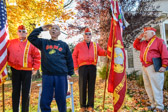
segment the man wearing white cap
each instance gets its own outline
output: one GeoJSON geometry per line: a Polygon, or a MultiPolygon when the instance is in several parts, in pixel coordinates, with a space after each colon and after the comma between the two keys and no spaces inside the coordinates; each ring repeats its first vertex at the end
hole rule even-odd
{"type": "Polygon", "coordinates": [[[85,30],[84,39],[82,42],[78,43],[75,47],[72,55],[74,64],[74,68],[75,74],[79,75],[79,90],[80,100],[80,104],[81,110],[80,108],[79,112],[83,112],[87,111],[90,112],[94,112],[94,95],[95,91],[96,73],[96,68],[97,60],[98,56],[106,56],[106,51],[102,49],[99,45],[94,42],[91,41],[92,36],[89,28],[86,28],[85,30]]]}
{"type": "Polygon", "coordinates": [[[36,71],[40,68],[41,60],[40,62],[41,56],[39,50],[34,46],[27,40],[27,34],[26,27],[23,25],[19,25],[17,31],[18,38],[14,39],[8,41],[8,54],[7,58],[8,62],[8,65],[11,66],[12,76],[12,104],[13,112],[19,112],[19,108],[21,93],[22,91],[22,109],[21,107],[22,112],[29,112],[29,102],[31,83],[31,79],[32,75],[36,74],[36,71]]]}
{"type": "Polygon", "coordinates": [[[151,27],[147,27],[145,28],[144,29],[144,33],[143,33],[139,36],[138,36],[134,42],[133,46],[135,49],[140,51],[140,59],[142,63],[143,73],[144,85],[150,101],[151,102],[151,106],[147,108],[156,112],[164,110],[163,99],[163,93],[164,77],[164,73],[168,64],[168,52],[165,43],[163,39],[159,38],[155,35],[156,29],[155,29],[151,27]],[[157,73],[154,68],[153,59],[153,58],[161,58],[162,65],[157,73]],[[144,41],[140,40],[144,37],[145,40],[144,41]]]}

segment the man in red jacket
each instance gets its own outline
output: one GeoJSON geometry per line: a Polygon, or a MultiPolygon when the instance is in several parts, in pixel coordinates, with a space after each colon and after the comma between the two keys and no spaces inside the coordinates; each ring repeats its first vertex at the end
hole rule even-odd
{"type": "Polygon", "coordinates": [[[39,50],[30,43],[26,38],[27,34],[26,28],[22,25],[21,24],[18,28],[18,37],[20,38],[9,40],[8,43],[8,65],[11,66],[12,74],[12,100],[13,112],[19,112],[19,108],[20,94],[21,88],[22,90],[22,112],[28,112],[29,110],[29,97],[31,82],[31,78],[32,74],[35,74],[38,69],[39,69],[41,61],[40,60],[41,58],[39,50]]]}
{"type": "Polygon", "coordinates": [[[145,88],[152,106],[148,107],[151,110],[157,111],[161,111],[164,109],[163,100],[163,94],[164,76],[164,70],[165,72],[167,65],[168,67],[168,53],[165,42],[160,38],[158,38],[155,34],[156,29],[155,29],[151,27],[148,27],[144,28],[144,33],[143,33],[138,37],[136,39],[133,45],[136,50],[140,50],[140,59],[142,63],[143,69],[143,76],[145,88]],[[155,71],[152,58],[158,58],[160,57],[162,61],[162,67],[160,67],[159,72],[157,72],[155,71]],[[140,40],[144,37],[145,40],[140,40]]]}
{"type": "Polygon", "coordinates": [[[97,60],[98,56],[106,56],[106,51],[102,49],[99,45],[94,42],[91,41],[92,35],[91,37],[91,32],[88,27],[87,29],[86,27],[84,37],[84,41],[77,44],[73,52],[73,55],[72,55],[74,63],[75,74],[77,74],[79,73],[79,85],[80,103],[80,108],[81,106],[80,112],[84,112],[87,108],[87,111],[92,112],[94,107],[94,94],[95,88],[96,72],[96,68],[97,60]],[[88,101],[86,104],[86,96],[88,96],[88,101]],[[87,85],[88,87],[88,94],[87,91],[87,85]],[[79,71],[78,70],[79,68],[79,71]]]}

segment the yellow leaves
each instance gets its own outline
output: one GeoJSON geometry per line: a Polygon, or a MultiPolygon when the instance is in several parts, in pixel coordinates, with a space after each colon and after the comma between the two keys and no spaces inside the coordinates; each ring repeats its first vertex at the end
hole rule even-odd
{"type": "Polygon", "coordinates": [[[48,1],[44,0],[7,0],[9,1],[7,4],[7,15],[9,27],[10,38],[16,38],[17,36],[16,34],[18,25],[22,24],[25,25],[28,30],[28,34],[29,33],[34,29],[36,25],[38,25],[42,23],[49,24],[47,23],[51,23],[57,18],[62,19],[65,21],[71,18],[71,15],[75,14],[71,11],[65,11],[63,8],[64,4],[64,0],[52,0],[48,1]],[[11,4],[12,2],[12,6],[11,4]]]}

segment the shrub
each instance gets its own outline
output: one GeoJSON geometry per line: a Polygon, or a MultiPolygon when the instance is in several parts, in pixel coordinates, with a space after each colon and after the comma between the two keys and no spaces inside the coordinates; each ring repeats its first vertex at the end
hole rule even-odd
{"type": "Polygon", "coordinates": [[[99,77],[100,76],[104,81],[106,77],[106,68],[108,67],[104,66],[102,67],[98,70],[99,77]]]}
{"type": "Polygon", "coordinates": [[[12,76],[12,74],[11,67],[7,65],[8,76],[7,80],[11,80],[12,76]]]}
{"type": "Polygon", "coordinates": [[[137,85],[140,86],[144,86],[143,77],[143,75],[141,74],[139,75],[137,75],[137,85]]]}
{"type": "Polygon", "coordinates": [[[165,90],[168,90],[168,71],[166,71],[165,74],[164,87],[165,90]]]}
{"type": "Polygon", "coordinates": [[[137,76],[138,78],[137,72],[139,72],[139,70],[135,70],[133,71],[129,74],[127,76],[128,79],[131,80],[137,80],[137,76]]]}

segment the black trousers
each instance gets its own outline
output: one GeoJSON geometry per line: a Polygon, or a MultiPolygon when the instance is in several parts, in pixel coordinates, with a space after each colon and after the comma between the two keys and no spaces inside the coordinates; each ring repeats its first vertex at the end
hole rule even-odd
{"type": "Polygon", "coordinates": [[[28,112],[29,110],[29,97],[31,82],[32,71],[17,70],[13,68],[11,68],[12,72],[12,91],[13,89],[12,94],[12,102],[13,112],[19,112],[20,96],[20,92],[22,88],[22,112],[28,112]]]}
{"type": "Polygon", "coordinates": [[[90,107],[94,108],[94,95],[95,89],[96,73],[96,66],[94,65],[86,65],[79,67],[79,87],[80,103],[80,107],[90,107]],[[87,90],[88,87],[88,92],[87,90]],[[86,102],[87,99],[87,104],[86,102]]]}

